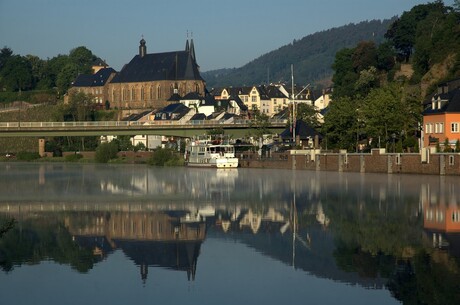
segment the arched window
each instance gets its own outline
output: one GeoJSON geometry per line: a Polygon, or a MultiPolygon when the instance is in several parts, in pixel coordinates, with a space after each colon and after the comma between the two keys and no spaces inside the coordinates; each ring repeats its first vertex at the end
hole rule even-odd
{"type": "Polygon", "coordinates": [[[157,90],[157,99],[160,99],[161,97],[161,85],[158,85],[157,90]]]}
{"type": "Polygon", "coordinates": [[[153,86],[150,86],[149,95],[149,99],[152,100],[154,99],[154,91],[153,86]]]}
{"type": "Polygon", "coordinates": [[[171,83],[170,88],[170,95],[171,97],[174,93],[174,87],[171,83]]]}
{"type": "Polygon", "coordinates": [[[124,88],[122,90],[122,99],[124,102],[127,98],[127,90],[128,89],[124,88]]]}
{"type": "Polygon", "coordinates": [[[135,88],[132,88],[131,91],[131,99],[133,102],[136,98],[136,92],[135,88]]]}
{"type": "Polygon", "coordinates": [[[141,100],[145,100],[145,96],[144,87],[141,87],[141,98],[140,96],[141,100]]]}
{"type": "Polygon", "coordinates": [[[198,83],[195,83],[195,92],[199,93],[200,92],[198,83]]]}

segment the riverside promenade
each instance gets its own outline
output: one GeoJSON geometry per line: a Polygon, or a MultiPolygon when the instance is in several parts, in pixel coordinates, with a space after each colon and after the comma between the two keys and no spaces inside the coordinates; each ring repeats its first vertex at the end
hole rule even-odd
{"type": "Polygon", "coordinates": [[[347,172],[372,173],[400,174],[419,174],[442,175],[460,175],[460,153],[435,153],[429,149],[423,149],[421,153],[387,153],[385,149],[374,149],[369,153],[348,153],[344,151],[337,153],[323,152],[314,149],[310,150],[294,150],[277,153],[272,153],[268,156],[260,156],[256,153],[248,152],[238,154],[240,168],[267,168],[301,170],[347,172]]]}

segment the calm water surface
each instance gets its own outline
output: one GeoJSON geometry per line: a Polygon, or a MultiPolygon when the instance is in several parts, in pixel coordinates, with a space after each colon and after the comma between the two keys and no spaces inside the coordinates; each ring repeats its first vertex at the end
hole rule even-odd
{"type": "Polygon", "coordinates": [[[452,177],[350,174],[345,173],[247,169],[221,170],[179,168],[156,168],[138,165],[93,165],[0,163],[0,304],[301,304],[460,304],[460,178],[452,177]]]}

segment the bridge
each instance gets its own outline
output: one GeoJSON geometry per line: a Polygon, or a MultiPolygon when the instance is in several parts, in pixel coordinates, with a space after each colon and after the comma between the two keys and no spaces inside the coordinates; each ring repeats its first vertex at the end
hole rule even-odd
{"type": "MultiPolygon", "coordinates": [[[[189,121],[185,122],[171,121],[149,121],[145,122],[137,121],[89,121],[67,122],[0,122],[0,137],[36,137],[40,138],[62,136],[90,136],[113,135],[160,135],[169,136],[190,137],[204,134],[208,131],[214,129],[223,129],[225,133],[234,137],[242,137],[248,134],[248,130],[257,128],[257,124],[253,121],[249,120],[239,120],[232,123],[228,123],[216,121],[189,121]]],[[[267,129],[274,133],[280,133],[286,128],[287,120],[270,120],[267,129]]]]}

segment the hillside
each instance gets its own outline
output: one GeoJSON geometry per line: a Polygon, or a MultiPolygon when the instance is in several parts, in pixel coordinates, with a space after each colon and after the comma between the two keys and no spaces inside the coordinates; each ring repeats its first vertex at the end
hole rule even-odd
{"type": "Polygon", "coordinates": [[[289,82],[291,78],[290,65],[294,65],[296,83],[310,83],[315,85],[331,79],[333,72],[331,66],[338,50],[349,47],[354,47],[359,41],[373,41],[378,44],[383,41],[386,32],[393,20],[373,20],[354,24],[350,24],[309,35],[288,45],[283,46],[254,60],[240,68],[215,70],[201,73],[209,88],[224,86],[237,86],[259,84],[282,81],[289,82]]]}

